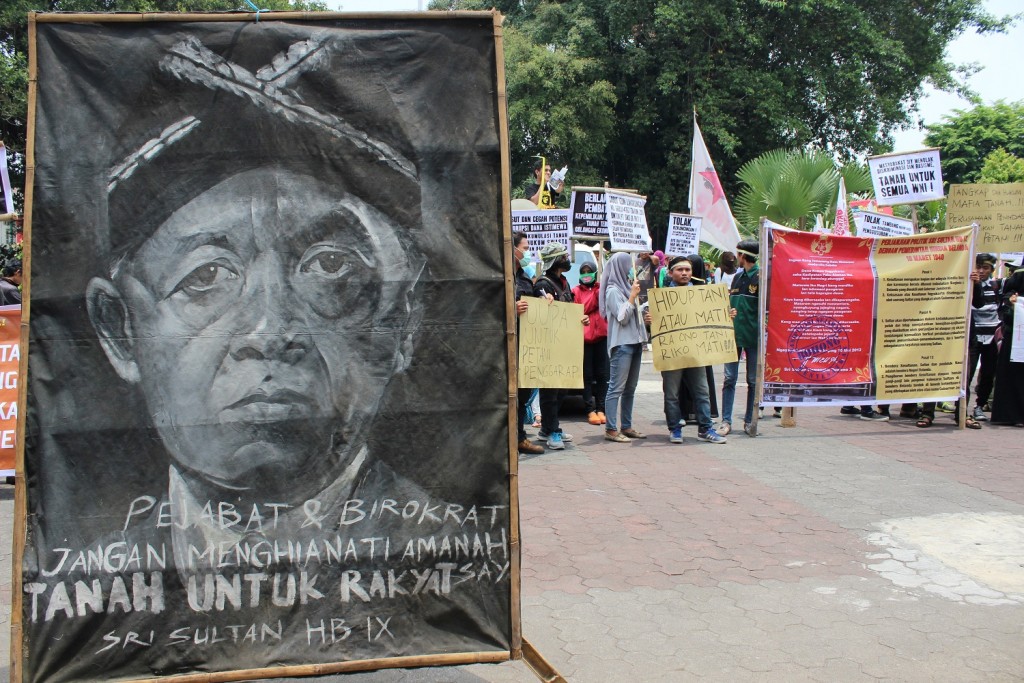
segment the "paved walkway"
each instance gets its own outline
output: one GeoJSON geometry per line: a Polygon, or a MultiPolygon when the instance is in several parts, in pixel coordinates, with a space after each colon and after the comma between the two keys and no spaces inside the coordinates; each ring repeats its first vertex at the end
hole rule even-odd
{"type": "MultiPolygon", "coordinates": [[[[1024,430],[988,426],[980,431],[957,431],[947,416],[925,431],[907,419],[878,424],[840,415],[837,409],[800,409],[797,428],[782,429],[777,419],[765,418],[757,439],[734,433],[725,446],[697,442],[695,426],[686,428],[684,445],[669,444],[662,417],[660,382],[650,365],[644,366],[634,425],[652,438],[628,444],[610,444],[580,416],[565,418],[563,427],[577,437],[569,449],[521,460],[524,634],[571,682],[800,681],[1024,681],[1024,430]]],[[[495,665],[330,677],[352,682],[526,682],[536,680],[522,662],[495,665]]],[[[0,652],[8,652],[12,489],[0,484],[0,652]]]]}

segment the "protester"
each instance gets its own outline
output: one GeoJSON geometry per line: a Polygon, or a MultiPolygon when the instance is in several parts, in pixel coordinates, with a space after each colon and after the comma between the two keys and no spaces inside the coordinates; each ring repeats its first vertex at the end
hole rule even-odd
{"type": "Polygon", "coordinates": [[[539,159],[534,163],[533,174],[533,179],[526,186],[523,193],[528,200],[539,206],[541,198],[542,183],[546,184],[551,196],[552,201],[555,202],[560,198],[564,185],[564,180],[560,179],[552,180],[552,170],[550,165],[544,166],[543,162],[539,159]],[[543,168],[545,174],[542,182],[541,178],[541,174],[543,168]]]}
{"type": "Polygon", "coordinates": [[[1019,296],[1024,290],[1024,270],[1019,269],[1003,282],[1000,312],[1002,321],[1000,330],[1002,337],[996,372],[998,379],[993,400],[991,421],[995,424],[1011,424],[1017,427],[1024,427],[1024,363],[1011,361],[1013,342],[1014,309],[1019,296]]]}
{"type": "MultiPolygon", "coordinates": [[[[542,268],[543,274],[534,282],[533,289],[534,296],[565,303],[573,303],[573,291],[563,274],[572,268],[565,246],[558,242],[549,242],[541,249],[542,268]]],[[[567,393],[567,389],[540,388],[541,421],[542,425],[537,438],[547,442],[548,449],[561,450],[565,448],[565,443],[574,441],[572,435],[563,432],[560,427],[559,414],[562,401],[567,393]]],[[[585,315],[583,325],[588,325],[589,320],[585,315]]]]}
{"type": "Polygon", "coordinates": [[[984,253],[977,256],[972,301],[972,326],[969,351],[968,384],[968,392],[976,371],[977,379],[975,406],[971,414],[976,421],[984,421],[988,420],[983,408],[989,401],[993,389],[998,357],[998,346],[995,338],[999,327],[999,300],[1001,295],[1002,281],[993,278],[996,261],[994,254],[984,253]]]}
{"type": "Polygon", "coordinates": [[[744,431],[752,436],[749,427],[753,417],[756,381],[756,365],[759,352],[759,267],[757,262],[759,251],[759,242],[752,240],[744,240],[737,245],[739,271],[733,280],[730,290],[731,314],[733,318],[737,350],[737,360],[725,364],[725,377],[722,395],[722,423],[717,431],[724,436],[731,432],[732,413],[738,376],[739,358],[746,354],[746,378],[748,387],[744,417],[744,431]]]}
{"type": "Polygon", "coordinates": [[[600,315],[599,304],[600,285],[594,264],[587,262],[580,265],[579,285],[573,289],[573,301],[584,306],[584,314],[589,318],[589,324],[584,331],[584,355],[583,370],[584,380],[583,397],[588,413],[588,422],[593,425],[606,424],[605,406],[608,384],[608,376],[607,321],[600,315]]]}
{"type": "Polygon", "coordinates": [[[714,272],[714,279],[715,283],[725,284],[726,286],[731,288],[732,282],[737,272],[737,255],[731,251],[726,251],[721,254],[720,265],[714,272]]]}
{"type": "MultiPolygon", "coordinates": [[[[662,371],[664,399],[664,410],[671,443],[683,443],[682,430],[686,423],[680,404],[680,392],[684,384],[691,398],[698,423],[698,439],[717,444],[724,444],[727,440],[716,432],[712,425],[706,366],[662,371]]],[[[693,262],[686,257],[672,258],[668,265],[669,280],[666,287],[689,287],[695,284],[692,279],[693,262]]],[[[699,268],[703,275],[703,261],[699,260],[699,268]]]]}
{"type": "MultiPolygon", "coordinates": [[[[521,297],[533,295],[533,282],[527,275],[524,268],[530,261],[529,245],[528,236],[523,232],[513,232],[512,238],[515,273],[515,295],[517,319],[517,343],[518,341],[518,317],[526,313],[530,303],[521,297]]],[[[545,452],[544,447],[529,440],[525,429],[527,414],[527,407],[531,400],[531,395],[535,389],[519,387],[517,394],[518,414],[518,452],[524,454],[541,454],[545,452]]]]}
{"type": "Polygon", "coordinates": [[[631,258],[627,253],[615,253],[609,261],[605,270],[604,282],[599,294],[600,312],[608,324],[608,342],[610,361],[610,372],[608,394],[606,399],[607,417],[605,439],[624,444],[632,439],[642,439],[647,437],[632,428],[632,413],[635,391],[639,377],[643,345],[648,339],[637,305],[637,300],[640,294],[640,284],[631,271],[631,258]]]}
{"type": "MultiPolygon", "coordinates": [[[[696,285],[711,284],[711,277],[710,268],[699,254],[690,254],[685,257],[692,265],[691,281],[696,285]]],[[[705,366],[706,375],[709,392],[710,413],[712,418],[720,418],[717,396],[715,392],[710,390],[716,386],[713,368],[712,366],[705,366]]],[[[696,419],[692,396],[687,392],[680,396],[680,403],[684,417],[690,422],[692,418],[696,419]]]]}
{"type": "Polygon", "coordinates": [[[19,305],[23,302],[20,288],[22,281],[22,264],[19,259],[14,258],[7,261],[3,268],[2,277],[0,277],[0,305],[19,305]]]}

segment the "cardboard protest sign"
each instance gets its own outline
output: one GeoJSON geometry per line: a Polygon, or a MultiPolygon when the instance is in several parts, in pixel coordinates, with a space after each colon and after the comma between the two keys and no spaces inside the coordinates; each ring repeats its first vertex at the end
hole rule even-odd
{"type": "Polygon", "coordinates": [[[532,297],[523,297],[530,303],[527,312],[520,317],[519,342],[519,386],[529,388],[583,388],[583,305],[561,302],[532,297]]]}
{"type": "Polygon", "coordinates": [[[666,241],[665,253],[669,255],[679,255],[684,256],[698,253],[701,232],[702,218],[683,214],[669,213],[669,223],[666,241]]]}
{"type": "Polygon", "coordinates": [[[947,226],[967,226],[977,222],[980,228],[976,250],[990,252],[1019,250],[1024,247],[1024,183],[997,184],[951,185],[946,217],[947,226]]]}
{"type": "Polygon", "coordinates": [[[607,219],[607,212],[605,204],[605,192],[603,188],[573,188],[570,206],[570,217],[571,229],[573,236],[596,240],[605,240],[609,239],[607,219]]]}
{"type": "Polygon", "coordinates": [[[913,221],[905,219],[897,218],[891,215],[866,211],[860,211],[853,214],[857,236],[884,237],[905,236],[914,234],[913,221]]]}
{"type": "Polygon", "coordinates": [[[647,291],[652,321],[651,330],[654,367],[659,371],[699,367],[735,361],[737,356],[733,324],[729,314],[730,300],[728,289],[725,285],[652,288],[647,291]]]}
{"type": "Polygon", "coordinates": [[[20,336],[21,306],[1,306],[0,311],[0,477],[13,476],[15,472],[15,455],[18,408],[18,385],[20,354],[20,336]]]}
{"type": "Polygon", "coordinates": [[[520,211],[512,210],[512,230],[526,233],[532,245],[536,245],[537,249],[550,242],[557,242],[565,247],[567,251],[571,254],[571,247],[569,235],[568,210],[536,211],[520,211]]]}
{"type": "Polygon", "coordinates": [[[943,198],[944,194],[939,149],[928,149],[909,153],[900,153],[869,157],[868,163],[873,185],[876,203],[879,207],[923,202],[943,198]]]}
{"type": "Polygon", "coordinates": [[[647,199],[643,196],[609,190],[606,194],[606,205],[608,217],[608,225],[612,249],[620,251],[651,251],[651,240],[644,210],[647,199]]]}
{"type": "Polygon", "coordinates": [[[122,680],[181,675],[216,681],[417,665],[507,660],[518,646],[518,534],[513,523],[510,352],[509,277],[506,150],[500,143],[505,118],[495,43],[497,13],[464,13],[417,19],[295,15],[238,14],[159,17],[152,15],[32,15],[34,81],[32,205],[25,239],[32,258],[23,480],[30,481],[16,531],[25,551],[17,558],[13,609],[23,681],[122,680]],[[68,145],[68,132],[90,144],[68,145]]]}
{"type": "Polygon", "coordinates": [[[768,310],[763,402],[776,405],[809,404],[858,405],[878,402],[956,400],[962,385],[969,313],[970,272],[972,267],[971,230],[949,230],[938,233],[889,238],[849,237],[818,235],[776,228],[768,229],[768,310]]]}

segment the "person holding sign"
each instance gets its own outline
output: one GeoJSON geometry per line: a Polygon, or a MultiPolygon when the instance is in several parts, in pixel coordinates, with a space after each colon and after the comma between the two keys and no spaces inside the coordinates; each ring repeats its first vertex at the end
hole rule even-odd
{"type": "Polygon", "coordinates": [[[573,289],[574,302],[584,306],[584,313],[588,316],[589,324],[585,329],[584,344],[584,385],[583,396],[588,412],[588,422],[594,426],[606,423],[605,406],[608,384],[607,322],[599,313],[600,286],[594,264],[587,262],[580,265],[579,285],[573,289]]]}
{"type": "MultiPolygon", "coordinates": [[[[560,242],[548,242],[540,252],[543,274],[534,282],[533,292],[534,296],[552,301],[570,303],[574,301],[572,290],[563,274],[571,269],[571,265],[566,248],[560,242]]],[[[542,423],[538,438],[546,443],[551,450],[561,450],[565,448],[565,443],[573,441],[572,435],[563,432],[560,427],[559,412],[562,401],[567,393],[567,389],[540,388],[541,419],[542,423]]],[[[581,322],[587,326],[590,320],[585,316],[581,322]]]]}
{"type": "Polygon", "coordinates": [[[1024,362],[1013,361],[1015,347],[1020,341],[1014,338],[1015,324],[1019,325],[1017,318],[1020,312],[1018,302],[1020,295],[1024,290],[1024,269],[1018,269],[1004,282],[1002,304],[1000,308],[1003,340],[999,353],[993,410],[991,421],[995,424],[1009,424],[1019,427],[1024,427],[1024,362]]]}
{"type": "MultiPolygon", "coordinates": [[[[522,298],[532,296],[533,292],[533,281],[524,269],[531,263],[528,237],[525,232],[517,231],[512,234],[513,255],[515,274],[515,294],[517,321],[517,344],[519,339],[518,330],[519,321],[518,317],[524,315],[528,310],[529,302],[522,298]]],[[[530,441],[525,430],[527,411],[534,389],[519,387],[517,394],[518,420],[518,450],[519,454],[535,455],[542,454],[546,451],[543,446],[530,441]]]]}
{"type": "Polygon", "coordinates": [[[757,381],[756,362],[759,352],[760,331],[759,326],[759,267],[757,262],[759,253],[759,242],[752,240],[744,240],[737,245],[738,263],[742,270],[735,276],[730,289],[730,296],[738,356],[736,361],[725,364],[725,377],[722,395],[722,423],[718,432],[724,436],[731,432],[732,415],[740,358],[746,353],[746,364],[747,396],[744,417],[744,431],[749,434],[749,425],[753,418],[756,381],[757,381]]]}
{"type": "MultiPolygon", "coordinates": [[[[714,430],[711,418],[710,395],[707,377],[707,366],[701,366],[675,370],[662,370],[664,401],[664,411],[672,443],[683,443],[682,432],[685,421],[680,405],[680,391],[684,382],[691,398],[698,423],[698,439],[715,444],[724,444],[727,440],[714,430]]],[[[665,287],[684,287],[695,286],[692,278],[693,262],[686,257],[678,256],[670,260],[668,266],[669,280],[665,287]]],[[[703,274],[703,260],[699,266],[703,274]]]]}
{"type": "Polygon", "coordinates": [[[632,428],[632,413],[635,391],[638,384],[643,348],[648,339],[644,325],[650,323],[650,317],[648,312],[641,317],[637,304],[640,293],[640,282],[634,277],[630,255],[624,252],[618,252],[610,259],[605,270],[605,280],[599,298],[601,315],[608,321],[608,342],[610,361],[610,372],[608,394],[606,400],[606,425],[605,438],[613,442],[628,443],[632,439],[645,439],[646,436],[632,428]]]}

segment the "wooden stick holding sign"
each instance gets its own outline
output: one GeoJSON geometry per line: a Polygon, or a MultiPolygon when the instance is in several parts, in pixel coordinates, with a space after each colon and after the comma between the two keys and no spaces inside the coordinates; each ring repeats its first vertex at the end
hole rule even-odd
{"type": "Polygon", "coordinates": [[[734,329],[729,313],[729,292],[724,284],[703,286],[652,288],[648,290],[651,318],[651,331],[655,369],[663,371],[706,366],[735,361],[737,354],[734,329]]]}
{"type": "Polygon", "coordinates": [[[583,389],[583,325],[584,309],[582,305],[566,303],[531,297],[522,297],[529,303],[527,312],[520,317],[519,342],[519,386],[526,388],[554,388],[583,389]]]}

